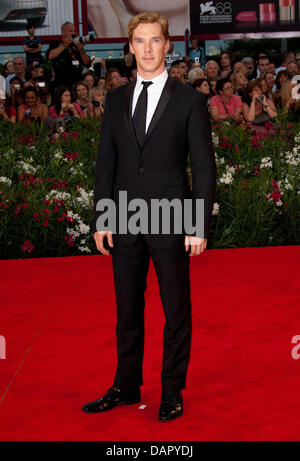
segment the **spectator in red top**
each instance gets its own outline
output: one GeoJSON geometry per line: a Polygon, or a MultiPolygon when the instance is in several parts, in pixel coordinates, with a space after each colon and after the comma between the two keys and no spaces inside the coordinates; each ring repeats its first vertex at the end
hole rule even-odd
{"type": "Polygon", "coordinates": [[[230,78],[225,78],[217,81],[216,86],[217,95],[212,97],[210,101],[210,108],[211,116],[215,121],[224,120],[233,120],[239,123],[243,120],[242,112],[242,108],[243,104],[240,96],[233,94],[233,87],[230,78]]]}
{"type": "Polygon", "coordinates": [[[48,107],[44,104],[40,103],[38,96],[38,92],[34,86],[25,88],[23,92],[25,103],[18,107],[18,122],[23,123],[34,122],[40,125],[40,124],[44,122],[48,116],[48,107]]]}
{"type": "Polygon", "coordinates": [[[71,94],[68,88],[62,86],[57,88],[56,95],[56,101],[55,105],[51,106],[49,110],[49,115],[54,118],[62,118],[69,121],[74,118],[78,118],[83,117],[83,113],[80,107],[77,103],[71,103],[71,94]]]}

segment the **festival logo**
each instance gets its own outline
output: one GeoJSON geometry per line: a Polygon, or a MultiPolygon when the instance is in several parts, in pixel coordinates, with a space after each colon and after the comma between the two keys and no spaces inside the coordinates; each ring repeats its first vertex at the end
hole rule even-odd
{"type": "Polygon", "coordinates": [[[200,24],[221,24],[232,23],[232,5],[230,1],[223,2],[219,2],[210,1],[208,2],[200,2],[200,24]]]}

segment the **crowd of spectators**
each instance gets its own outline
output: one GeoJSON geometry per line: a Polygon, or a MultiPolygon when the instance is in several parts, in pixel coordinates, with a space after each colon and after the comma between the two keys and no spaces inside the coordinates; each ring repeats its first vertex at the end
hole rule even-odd
{"type": "MultiPolygon", "coordinates": [[[[22,56],[17,56],[11,61],[6,62],[0,80],[0,119],[8,120],[12,123],[44,123],[54,131],[76,118],[96,117],[101,119],[104,109],[106,93],[135,79],[137,74],[135,58],[130,51],[127,43],[124,47],[124,58],[125,72],[115,67],[107,68],[104,58],[91,59],[85,51],[83,43],[77,38],[74,24],[67,22],[62,25],[60,40],[51,44],[46,52],[46,64],[52,62],[51,67],[43,64],[40,39],[35,36],[34,26],[28,25],[28,36],[23,42],[26,59],[22,56]]],[[[188,55],[184,58],[175,51],[173,42],[166,54],[166,66],[170,77],[204,94],[211,119],[215,121],[227,120],[233,123],[246,123],[262,127],[268,121],[276,125],[276,118],[279,112],[288,115],[291,121],[299,121],[300,109],[300,53],[286,52],[282,54],[280,67],[264,53],[259,53],[257,57],[246,56],[239,60],[233,60],[229,51],[223,51],[217,60],[205,60],[204,48],[199,45],[197,38],[191,37],[188,55]]]]}

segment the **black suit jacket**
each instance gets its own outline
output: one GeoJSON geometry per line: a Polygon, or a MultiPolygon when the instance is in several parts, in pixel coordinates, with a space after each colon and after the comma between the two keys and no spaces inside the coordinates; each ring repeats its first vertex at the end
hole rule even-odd
{"type": "MultiPolygon", "coordinates": [[[[140,149],[137,143],[132,122],[132,100],[136,81],[110,92],[107,96],[101,131],[98,156],[96,165],[93,232],[97,231],[96,222],[102,212],[95,209],[99,199],[110,198],[116,202],[118,209],[118,194],[120,190],[128,192],[128,200],[142,197],[148,204],[152,198],[181,199],[192,198],[194,202],[197,197],[205,200],[205,230],[204,237],[207,238],[216,184],[216,168],[211,136],[211,129],[205,99],[202,94],[168,77],[160,99],[148,129],[145,140],[140,149]],[[189,186],[186,171],[188,153],[190,153],[192,176],[192,192],[189,186]]],[[[168,247],[183,241],[184,233],[176,235],[171,231],[170,236],[162,233],[144,235],[150,245],[160,247],[168,247]]],[[[129,244],[135,241],[136,235],[118,233],[112,238],[120,243],[129,244]]]]}

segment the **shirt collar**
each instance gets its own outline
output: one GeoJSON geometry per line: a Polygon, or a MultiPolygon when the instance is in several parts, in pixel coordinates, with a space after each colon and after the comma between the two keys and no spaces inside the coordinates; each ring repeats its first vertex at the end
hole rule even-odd
{"type": "Polygon", "coordinates": [[[143,79],[137,72],[137,84],[140,85],[142,84],[142,81],[152,81],[154,85],[164,85],[166,81],[168,78],[168,73],[166,69],[167,68],[165,68],[162,74],[161,74],[150,80],[147,80],[143,79]]]}

